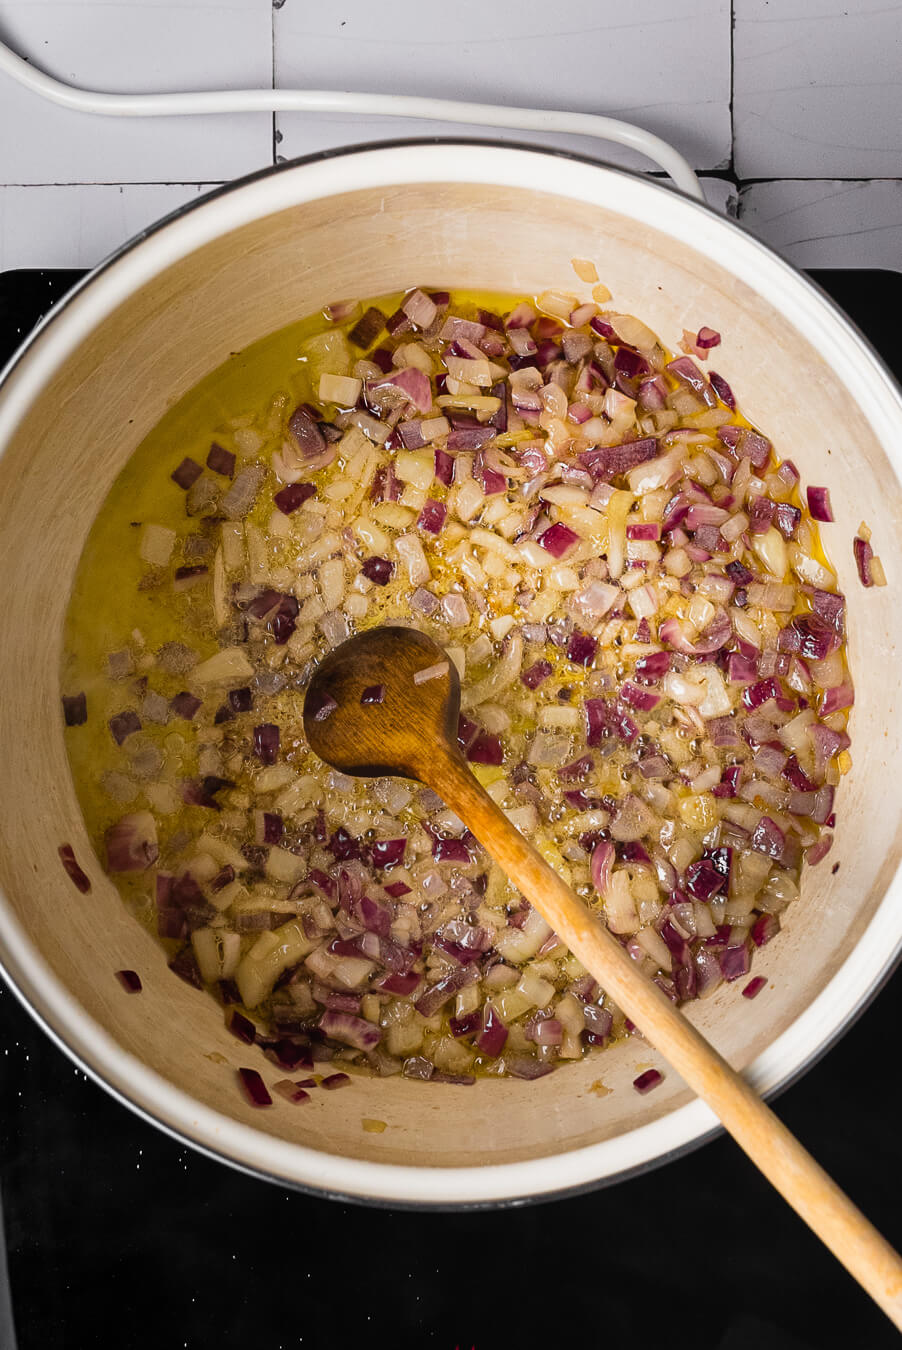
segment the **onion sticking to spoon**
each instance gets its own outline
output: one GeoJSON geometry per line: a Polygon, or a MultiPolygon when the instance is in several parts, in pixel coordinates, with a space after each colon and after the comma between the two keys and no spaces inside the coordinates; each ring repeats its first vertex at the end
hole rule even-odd
{"type": "Polygon", "coordinates": [[[397,775],[421,781],[441,796],[615,1002],[717,1116],[757,1166],[898,1327],[902,1328],[902,1259],[739,1074],[713,1048],[654,983],[644,977],[623,948],[491,800],[464,761],[455,742],[461,699],[457,669],[438,645],[422,633],[403,627],[376,627],[335,647],[318,668],[305,695],[305,732],[313,752],[334,768],[354,776],[397,775]],[[364,694],[378,687],[383,692],[380,700],[364,699],[364,694]]]}

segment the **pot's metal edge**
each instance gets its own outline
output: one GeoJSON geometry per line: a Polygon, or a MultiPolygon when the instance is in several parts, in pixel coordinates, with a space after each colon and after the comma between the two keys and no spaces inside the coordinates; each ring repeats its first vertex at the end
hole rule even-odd
{"type": "MultiPolygon", "coordinates": [[[[101,261],[56,302],[25,339],[0,372],[0,391],[27,351],[78,295],[135,247],[199,207],[274,175],[291,171],[306,164],[373,151],[427,145],[481,146],[493,149],[523,151],[587,164],[676,195],[696,209],[729,224],[797,281],[810,288],[867,353],[902,404],[902,385],[859,327],[819,284],[757,237],[742,224],[666,182],[639,171],[626,169],[575,151],[483,137],[429,136],[392,139],[327,149],[259,170],[223,185],[173,210],[135,235],[101,261]]],[[[309,1186],[246,1164],[199,1141],[165,1123],[104,1079],[31,1004],[0,956],[0,974],[27,1013],[62,1052],[111,1097],[147,1123],[212,1160],[224,1163],[240,1173],[316,1198],[336,1200],[369,1208],[419,1212],[465,1212],[516,1208],[583,1196],[644,1174],[689,1155],[726,1131],[719,1125],[672,1149],[624,1171],[560,1190],[500,1199],[455,1202],[388,1202],[382,1198],[309,1186]]],[[[879,975],[833,1032],[787,1075],[762,1094],[764,1100],[773,1101],[808,1072],[860,1018],[886,984],[902,958],[902,938],[879,975]]]]}

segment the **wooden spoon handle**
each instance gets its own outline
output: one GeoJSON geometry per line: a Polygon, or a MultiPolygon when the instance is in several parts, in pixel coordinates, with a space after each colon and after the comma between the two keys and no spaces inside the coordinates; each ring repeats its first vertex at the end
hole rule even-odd
{"type": "Polygon", "coordinates": [[[688,1021],[653,982],[643,976],[627,953],[494,803],[464,763],[451,752],[436,747],[432,759],[420,766],[420,775],[476,835],[495,860],[615,1002],[713,1111],[755,1164],[896,1325],[902,1330],[902,1259],[745,1081],[688,1021]]]}

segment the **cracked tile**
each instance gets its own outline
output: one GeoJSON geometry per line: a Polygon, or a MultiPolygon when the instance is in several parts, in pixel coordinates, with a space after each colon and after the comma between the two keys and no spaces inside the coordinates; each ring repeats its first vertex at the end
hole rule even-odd
{"type": "Polygon", "coordinates": [[[734,65],[735,164],[740,177],[899,177],[902,173],[902,15],[898,0],[845,0],[840,8],[831,0],[735,0],[734,65]]]}
{"type": "Polygon", "coordinates": [[[803,268],[872,267],[902,271],[902,181],[892,181],[782,180],[755,184],[741,190],[740,221],[795,264],[803,268]]]}
{"type": "MultiPolygon", "coordinates": [[[[632,121],[672,141],[697,168],[713,169],[730,161],[731,141],[729,110],[730,0],[677,0],[663,11],[656,0],[636,0],[619,11],[578,0],[553,17],[545,0],[522,0],[515,10],[471,0],[458,0],[451,23],[447,8],[405,0],[393,4],[390,23],[363,0],[348,0],[339,8],[287,0],[274,14],[276,84],[280,86],[407,94],[531,107],[542,104],[584,112],[604,113],[632,121]]],[[[352,118],[336,115],[279,114],[280,154],[288,158],[333,146],[424,135],[485,135],[508,140],[528,140],[592,154],[592,142],[586,137],[512,131],[393,118],[352,118]]],[[[602,155],[611,162],[641,168],[648,165],[634,154],[605,144],[602,155]]]]}

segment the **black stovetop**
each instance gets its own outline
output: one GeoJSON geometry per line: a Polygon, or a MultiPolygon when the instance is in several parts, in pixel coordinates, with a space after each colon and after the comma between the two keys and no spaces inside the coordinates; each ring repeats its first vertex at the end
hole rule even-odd
{"type": "MultiPolygon", "coordinates": [[[[850,1345],[874,1350],[898,1344],[890,1325],[732,1143],[723,1137],[685,1158],[618,1186],[554,1203],[503,1211],[445,1214],[366,1209],[302,1196],[239,1174],[181,1146],[116,1103],[65,1059],[0,985],[0,1172],[18,1350],[173,1350],[389,1347],[393,1350],[545,1350],[548,1346],[690,1347],[694,1350],[813,1350],[850,1345]]],[[[840,1043],[777,1103],[780,1115],[895,1245],[901,1246],[895,1036],[902,1021],[902,980],[897,974],[840,1043]]],[[[863,271],[814,274],[864,330],[900,376],[902,275],[863,271]]],[[[0,365],[47,307],[80,273],[19,272],[0,275],[0,365]]],[[[0,1350],[8,1350],[3,1331],[3,1291],[0,1271],[0,1350]]]]}

